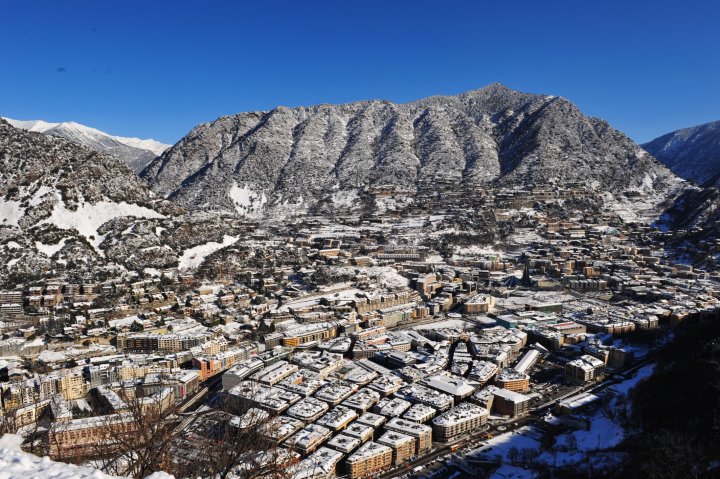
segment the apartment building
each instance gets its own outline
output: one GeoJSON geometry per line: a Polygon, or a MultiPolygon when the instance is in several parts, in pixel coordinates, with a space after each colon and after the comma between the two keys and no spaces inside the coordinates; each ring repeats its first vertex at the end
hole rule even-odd
{"type": "Polygon", "coordinates": [[[432,428],[426,425],[417,423],[402,419],[396,418],[392,418],[385,426],[386,430],[399,432],[412,437],[416,438],[416,450],[415,454],[419,455],[431,449],[432,447],[432,428]]]}
{"type": "Polygon", "coordinates": [[[529,396],[510,390],[501,388],[494,391],[493,407],[496,412],[503,415],[518,416],[522,415],[528,412],[531,398],[529,396]]]}
{"type": "Polygon", "coordinates": [[[388,431],[379,438],[376,442],[389,447],[392,449],[392,460],[395,465],[402,463],[415,454],[416,447],[415,446],[416,440],[414,437],[395,431],[388,431]]]}
{"type": "Polygon", "coordinates": [[[495,299],[493,296],[485,295],[477,295],[465,302],[464,307],[464,312],[467,314],[480,314],[489,312],[493,308],[495,304],[495,299]]]}
{"type": "Polygon", "coordinates": [[[315,479],[329,479],[335,477],[338,465],[345,455],[340,451],[325,447],[320,447],[305,459],[291,468],[294,473],[293,477],[296,479],[310,478],[315,479]]]}
{"type": "Polygon", "coordinates": [[[388,446],[374,442],[367,442],[346,460],[350,476],[352,479],[365,477],[382,470],[392,465],[393,461],[393,450],[388,446]]]}
{"type": "Polygon", "coordinates": [[[353,421],[359,417],[357,413],[351,409],[341,406],[337,406],[329,411],[317,420],[316,424],[324,426],[336,432],[344,429],[353,421]]]}
{"type": "Polygon", "coordinates": [[[285,336],[282,340],[282,345],[286,347],[295,347],[315,341],[323,341],[337,337],[337,328],[334,324],[328,323],[317,323],[315,324],[310,324],[284,332],[285,336]]]}
{"type": "Polygon", "coordinates": [[[433,419],[433,434],[436,440],[447,442],[461,435],[478,429],[486,424],[489,413],[487,409],[481,407],[471,403],[463,403],[433,419]]]}
{"type": "Polygon", "coordinates": [[[422,404],[415,404],[402,415],[402,418],[412,422],[421,423],[425,423],[432,419],[436,414],[436,410],[429,406],[422,404]]]}
{"type": "Polygon", "coordinates": [[[112,446],[107,443],[107,439],[115,434],[131,433],[137,425],[130,414],[124,413],[104,416],[99,416],[54,423],[47,434],[50,448],[49,454],[52,459],[58,459],[62,460],[75,459],[94,455],[98,453],[97,447],[101,444],[107,452],[112,452],[112,446]]]}
{"type": "Polygon", "coordinates": [[[303,454],[308,454],[316,450],[330,438],[332,434],[331,430],[322,426],[314,424],[309,424],[285,442],[287,446],[303,454]]]}
{"type": "Polygon", "coordinates": [[[582,384],[596,379],[603,375],[605,365],[603,361],[591,355],[584,355],[579,358],[569,362],[565,366],[565,376],[571,383],[582,384]]]}
{"type": "Polygon", "coordinates": [[[510,368],[506,368],[501,370],[499,374],[496,377],[495,382],[498,387],[518,392],[527,392],[529,389],[529,376],[514,369],[510,368]]]}

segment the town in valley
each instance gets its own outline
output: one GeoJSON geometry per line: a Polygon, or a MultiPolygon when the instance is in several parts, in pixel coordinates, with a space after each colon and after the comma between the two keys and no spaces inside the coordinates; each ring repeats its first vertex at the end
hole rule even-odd
{"type": "MultiPolygon", "coordinates": [[[[480,477],[506,464],[541,470],[550,466],[612,468],[616,462],[610,450],[619,443],[631,409],[627,391],[653,368],[653,361],[684,323],[718,320],[719,273],[696,268],[667,252],[678,234],[624,219],[617,208],[557,215],[558,201],[582,203],[593,195],[581,186],[555,189],[492,189],[472,198],[451,188],[429,196],[424,204],[405,201],[405,193],[388,186],[371,191],[374,211],[327,216],[302,215],[275,222],[226,218],[243,232],[230,244],[213,243],[184,255],[182,267],[129,271],[99,280],[89,271],[72,279],[47,277],[0,291],[2,409],[6,431],[21,434],[32,452],[70,463],[114,464],[118,473],[132,472],[116,464],[128,452],[123,441],[112,441],[118,430],[142,444],[141,421],[165,421],[160,463],[178,477],[230,473],[242,468],[218,442],[237,440],[244,427],[264,446],[255,468],[272,461],[295,479],[345,477],[480,477]],[[506,438],[522,436],[519,447],[506,438]]],[[[717,254],[718,245],[706,243],[707,255],[717,254]]]]}

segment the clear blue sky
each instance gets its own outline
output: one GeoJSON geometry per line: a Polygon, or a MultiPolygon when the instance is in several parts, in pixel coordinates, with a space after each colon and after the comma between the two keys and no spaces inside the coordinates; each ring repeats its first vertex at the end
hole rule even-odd
{"type": "Polygon", "coordinates": [[[585,113],[601,117],[640,142],[678,128],[720,119],[720,1],[466,1],[346,1],[219,1],[3,0],[0,6],[0,115],[19,119],[72,120],[119,135],[149,137],[173,144],[198,123],[243,111],[378,98],[403,102],[435,94],[455,94],[497,81],[517,90],[563,96],[575,102],[585,113]]]}

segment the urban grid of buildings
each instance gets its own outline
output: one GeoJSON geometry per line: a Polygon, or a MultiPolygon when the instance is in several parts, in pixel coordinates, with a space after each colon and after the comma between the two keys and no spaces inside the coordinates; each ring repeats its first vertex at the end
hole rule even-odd
{"type": "MultiPolygon", "coordinates": [[[[232,261],[215,260],[216,268],[204,276],[174,269],[83,283],[53,279],[0,291],[0,357],[0,406],[4,418],[24,428],[48,419],[49,456],[62,460],[91,459],[109,427],[132,428],[129,404],[141,391],[144,408],[180,407],[187,414],[212,407],[211,403],[251,405],[243,414],[265,414],[274,426],[257,431],[288,452],[297,479],[346,475],[357,479],[402,466],[435,450],[494,433],[495,429],[550,403],[557,414],[571,414],[593,402],[589,387],[643,359],[637,343],[643,332],[675,327],[688,320],[718,318],[718,275],[671,262],[657,245],[665,233],[624,222],[611,215],[562,221],[534,212],[528,225],[515,229],[516,242],[494,250],[459,247],[442,257],[434,249],[411,240],[423,235],[423,212],[414,216],[329,219],[309,216],[270,233],[259,228],[248,239],[265,257],[236,255],[232,261]]],[[[493,216],[498,223],[514,221],[529,201],[578,192],[506,194],[493,216]]],[[[202,420],[183,422],[188,435],[202,420]]],[[[232,423],[242,428],[243,416],[232,423]]]]}

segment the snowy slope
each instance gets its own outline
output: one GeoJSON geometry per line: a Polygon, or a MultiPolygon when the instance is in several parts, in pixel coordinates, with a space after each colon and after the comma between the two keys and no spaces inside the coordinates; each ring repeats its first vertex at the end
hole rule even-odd
{"type": "Polygon", "coordinates": [[[707,182],[720,174],[720,121],[713,122],[678,130],[659,137],[647,143],[642,146],[656,158],[670,168],[673,172],[682,177],[702,184],[707,182]]]}
{"type": "Polygon", "coordinates": [[[185,250],[179,260],[179,264],[178,266],[180,270],[186,270],[195,269],[200,266],[206,257],[215,252],[223,248],[231,245],[238,241],[239,238],[227,235],[225,235],[222,242],[210,242],[193,247],[185,250]]]}
{"type": "Polygon", "coordinates": [[[74,122],[51,123],[40,120],[31,120],[25,121],[6,118],[9,123],[17,128],[62,137],[95,150],[113,155],[122,160],[136,172],[140,172],[153,159],[164,152],[170,146],[151,139],[143,139],[115,136],[93,128],[74,122]]]}
{"type": "Polygon", "coordinates": [[[194,269],[200,266],[208,255],[231,245],[245,229],[242,223],[216,213],[188,212],[168,201],[158,197],[120,160],[112,156],[99,153],[62,138],[15,128],[0,118],[0,207],[0,285],[29,281],[51,275],[85,275],[89,271],[114,273],[150,269],[161,270],[178,266],[194,269]]]}
{"type": "MultiPolygon", "coordinates": [[[[108,262],[103,241],[121,234],[118,229],[126,230],[128,226],[124,224],[113,227],[113,223],[164,219],[184,212],[167,201],[157,198],[119,159],[90,150],[64,139],[15,128],[0,119],[0,161],[4,165],[0,172],[0,280],[11,275],[25,274],[36,275],[54,268],[80,268],[103,265],[108,262]]],[[[118,260],[128,256],[124,250],[118,260]]]]}

